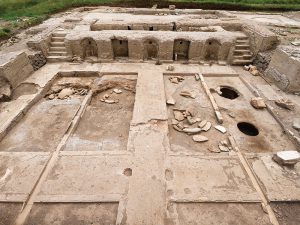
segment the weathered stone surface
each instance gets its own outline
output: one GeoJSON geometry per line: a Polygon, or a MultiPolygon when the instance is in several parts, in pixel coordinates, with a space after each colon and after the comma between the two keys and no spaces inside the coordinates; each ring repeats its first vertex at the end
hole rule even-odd
{"type": "Polygon", "coordinates": [[[216,125],[215,127],[214,125],[215,129],[216,129],[222,133],[226,133],[226,128],[220,125],[216,125]]]}
{"type": "Polygon", "coordinates": [[[273,155],[273,160],[282,165],[293,165],[297,163],[300,159],[300,153],[297,151],[280,151],[273,155]]]}
{"type": "Polygon", "coordinates": [[[257,109],[262,109],[266,108],[266,103],[265,105],[264,99],[263,99],[260,97],[256,97],[252,98],[250,102],[253,107],[257,109]]]}

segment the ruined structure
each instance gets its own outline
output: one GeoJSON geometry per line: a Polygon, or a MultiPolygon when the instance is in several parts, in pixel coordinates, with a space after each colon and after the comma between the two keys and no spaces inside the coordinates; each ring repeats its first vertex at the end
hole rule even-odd
{"type": "Polygon", "coordinates": [[[300,79],[299,47],[290,44],[278,34],[276,26],[290,26],[300,35],[300,21],[280,15],[198,10],[156,9],[139,9],[96,7],[92,8],[80,8],[56,15],[42,24],[24,31],[25,38],[11,46],[2,45],[0,56],[0,224],[10,225],[49,224],[153,225],[222,224],[298,225],[300,210],[300,163],[286,168],[271,159],[275,152],[300,149],[300,103],[299,99],[300,79]]]}

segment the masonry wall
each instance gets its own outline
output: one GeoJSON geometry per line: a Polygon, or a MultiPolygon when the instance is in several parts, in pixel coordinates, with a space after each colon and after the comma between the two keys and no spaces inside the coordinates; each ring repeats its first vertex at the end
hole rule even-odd
{"type": "Polygon", "coordinates": [[[291,55],[280,48],[279,48],[275,50],[270,63],[265,73],[265,74],[269,80],[270,79],[281,89],[288,92],[300,92],[300,59],[298,58],[291,57],[291,55]]]}
{"type": "Polygon", "coordinates": [[[13,89],[15,88],[29,76],[34,71],[29,59],[26,54],[25,52],[13,52],[6,55],[5,54],[4,58],[0,56],[0,77],[4,77],[8,80],[10,84],[13,89]]]}

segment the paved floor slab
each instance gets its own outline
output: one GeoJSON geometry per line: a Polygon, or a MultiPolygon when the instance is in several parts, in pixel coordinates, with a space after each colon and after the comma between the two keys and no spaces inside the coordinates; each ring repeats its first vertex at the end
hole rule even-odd
{"type": "Polygon", "coordinates": [[[46,225],[85,225],[89,224],[102,225],[112,225],[116,223],[118,204],[116,203],[81,203],[77,204],[71,203],[54,203],[40,204],[40,203],[34,205],[29,216],[26,220],[25,225],[41,224],[46,225]]]}
{"type": "Polygon", "coordinates": [[[71,121],[79,108],[81,99],[75,97],[71,99],[61,100],[49,100],[43,99],[32,108],[25,116],[5,137],[0,143],[0,151],[20,152],[45,151],[54,151],[63,136],[67,130],[71,121]]]}
{"type": "Polygon", "coordinates": [[[217,225],[251,225],[255,224],[260,225],[271,225],[267,214],[263,210],[260,204],[250,203],[178,203],[176,205],[178,216],[179,224],[182,225],[206,225],[210,224],[217,225]]]}
{"type": "Polygon", "coordinates": [[[265,190],[267,196],[269,200],[274,201],[287,201],[285,200],[294,201],[300,201],[300,166],[299,162],[294,168],[282,167],[272,160],[272,155],[261,155],[259,156],[247,156],[255,173],[265,190]]]}
{"type": "Polygon", "coordinates": [[[0,201],[3,202],[8,201],[21,202],[26,200],[28,196],[31,192],[41,173],[49,157],[49,153],[36,153],[32,152],[22,153],[9,153],[1,152],[0,155],[0,201]]]}
{"type": "Polygon", "coordinates": [[[60,156],[56,164],[46,179],[37,197],[36,201],[49,202],[118,202],[121,197],[125,193],[129,177],[126,173],[126,169],[131,169],[131,164],[129,158],[125,156],[118,156],[80,155],[66,155],[64,156],[60,156]]]}
{"type": "Polygon", "coordinates": [[[170,167],[166,171],[166,178],[168,181],[168,190],[172,190],[173,194],[171,198],[175,201],[183,202],[223,201],[259,201],[259,198],[249,178],[241,166],[237,157],[221,156],[218,157],[210,156],[188,157],[178,156],[170,157],[170,167]]]}

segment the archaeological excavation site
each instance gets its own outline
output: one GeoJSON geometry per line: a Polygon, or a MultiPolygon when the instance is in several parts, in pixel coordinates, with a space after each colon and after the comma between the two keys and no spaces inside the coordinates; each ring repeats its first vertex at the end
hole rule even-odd
{"type": "Polygon", "coordinates": [[[79,7],[55,14],[40,24],[23,30],[12,38],[1,42],[0,53],[0,225],[300,225],[300,67],[300,12],[265,13],[259,12],[189,9],[180,9],[170,4],[169,8],[128,8],[101,6],[97,7],[79,7]]]}

